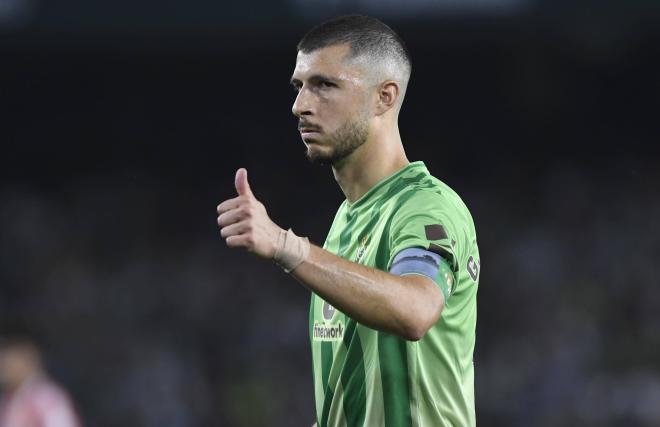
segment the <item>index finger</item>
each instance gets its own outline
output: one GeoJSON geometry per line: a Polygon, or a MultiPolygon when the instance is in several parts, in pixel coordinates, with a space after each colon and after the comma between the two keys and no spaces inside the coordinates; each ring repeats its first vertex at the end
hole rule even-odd
{"type": "Polygon", "coordinates": [[[217,213],[220,214],[236,208],[240,206],[241,200],[244,198],[241,196],[226,200],[218,205],[217,208],[217,213]]]}

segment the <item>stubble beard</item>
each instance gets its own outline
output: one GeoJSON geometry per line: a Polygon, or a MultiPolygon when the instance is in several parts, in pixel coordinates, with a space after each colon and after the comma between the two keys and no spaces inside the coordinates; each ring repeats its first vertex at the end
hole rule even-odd
{"type": "Polygon", "coordinates": [[[367,118],[360,117],[355,120],[349,120],[333,133],[323,145],[327,145],[333,148],[328,152],[315,151],[308,147],[307,152],[307,157],[311,162],[323,165],[336,165],[351,155],[356,150],[366,142],[369,134],[367,118]]]}

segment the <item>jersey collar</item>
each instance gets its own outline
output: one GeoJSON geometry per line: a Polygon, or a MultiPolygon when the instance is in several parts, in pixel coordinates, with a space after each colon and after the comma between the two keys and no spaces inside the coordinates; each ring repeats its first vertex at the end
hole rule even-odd
{"type": "Polygon", "coordinates": [[[345,202],[350,210],[356,209],[368,205],[373,201],[378,199],[380,195],[386,192],[386,189],[394,182],[406,173],[414,170],[423,171],[428,171],[423,161],[416,161],[410,163],[389,176],[384,178],[373,186],[363,195],[359,199],[352,203],[350,203],[347,198],[345,202]]]}

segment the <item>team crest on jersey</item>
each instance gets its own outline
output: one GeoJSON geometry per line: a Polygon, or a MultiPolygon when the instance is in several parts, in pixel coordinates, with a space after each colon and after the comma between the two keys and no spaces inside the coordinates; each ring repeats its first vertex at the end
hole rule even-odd
{"type": "Polygon", "coordinates": [[[355,260],[356,263],[360,263],[362,260],[366,251],[369,238],[369,235],[365,235],[362,239],[360,243],[360,247],[358,249],[355,260]]]}

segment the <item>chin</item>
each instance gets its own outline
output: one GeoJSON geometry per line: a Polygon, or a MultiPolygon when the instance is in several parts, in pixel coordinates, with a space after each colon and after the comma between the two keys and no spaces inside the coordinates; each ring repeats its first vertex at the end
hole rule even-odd
{"type": "Polygon", "coordinates": [[[308,145],[306,155],[309,161],[313,163],[324,165],[330,165],[333,159],[332,156],[332,152],[328,152],[324,150],[318,148],[320,147],[312,145],[308,145]]]}

